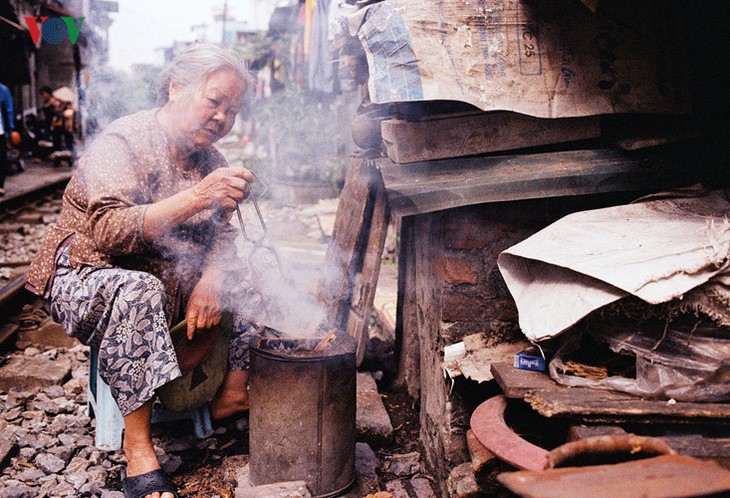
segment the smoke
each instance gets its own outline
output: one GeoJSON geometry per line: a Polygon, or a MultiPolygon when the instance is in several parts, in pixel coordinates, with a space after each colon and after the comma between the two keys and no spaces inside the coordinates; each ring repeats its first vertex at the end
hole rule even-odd
{"type": "MultiPolygon", "coordinates": [[[[322,335],[330,326],[327,307],[320,301],[318,295],[319,284],[326,267],[324,259],[325,252],[321,242],[317,241],[306,223],[308,216],[300,209],[294,214],[295,209],[275,205],[271,200],[258,200],[266,232],[265,238],[260,219],[248,199],[241,206],[243,225],[247,238],[242,234],[237,240],[241,260],[246,267],[245,273],[250,277],[241,285],[248,286],[246,303],[234,303],[233,310],[249,317],[251,322],[274,329],[287,336],[300,338],[322,335]]],[[[232,224],[240,229],[235,215],[232,224]]],[[[232,293],[241,296],[241,291],[232,293]]]]}
{"type": "MultiPolygon", "coordinates": [[[[349,138],[349,127],[337,113],[335,102],[314,96],[299,88],[292,87],[255,102],[244,116],[255,122],[253,139],[257,146],[245,151],[239,147],[229,147],[225,144],[233,139],[225,138],[217,145],[232,165],[242,162],[257,175],[260,181],[254,185],[254,196],[266,184],[267,195],[258,201],[262,211],[263,225],[250,198],[240,205],[246,235],[238,238],[239,255],[247,266],[251,285],[256,290],[248,295],[252,298],[245,306],[254,323],[267,326],[293,337],[307,337],[321,335],[335,325],[334,310],[325,291],[335,282],[345,282],[336,265],[325,263],[327,246],[321,242],[323,235],[314,216],[317,199],[331,195],[344,183],[344,157],[342,141],[349,138]],[[303,204],[312,206],[310,214],[303,204]]],[[[239,229],[238,218],[234,215],[231,223],[239,229]]],[[[336,199],[332,205],[336,209],[336,199]]]]}
{"type": "MultiPolygon", "coordinates": [[[[322,233],[312,235],[313,227],[302,226],[300,208],[276,205],[270,198],[260,201],[264,211],[262,217],[268,232],[264,238],[263,227],[250,199],[241,204],[244,227],[251,242],[241,234],[236,240],[241,266],[230,268],[233,278],[226,280],[224,289],[226,310],[243,316],[255,325],[269,327],[291,337],[309,337],[322,335],[333,326],[332,310],[322,303],[317,293],[321,282],[341,281],[342,276],[325,276],[325,245],[321,241],[322,233]],[[307,240],[318,243],[309,248],[291,247],[307,240]]],[[[260,171],[260,163],[249,161],[249,169],[269,179],[283,176],[294,182],[321,180],[332,183],[344,181],[342,160],[336,164],[338,153],[335,137],[340,137],[342,129],[330,103],[308,97],[303,92],[293,90],[268,100],[267,105],[248,108],[243,115],[249,121],[234,127],[233,131],[214,145],[234,166],[240,158],[261,157],[260,151],[245,150],[243,137],[250,131],[250,121],[255,121],[265,133],[252,138],[270,154],[271,163],[268,171],[260,171]],[[269,138],[275,138],[276,145],[271,150],[269,138]]],[[[97,68],[86,86],[85,103],[89,124],[87,136],[100,132],[116,119],[143,109],[153,108],[152,84],[160,68],[148,67],[131,77],[123,73],[97,68]]],[[[206,262],[205,253],[200,250],[207,234],[194,234],[194,219],[186,230],[173,231],[155,242],[155,246],[167,260],[175,262],[176,270],[186,285],[193,285],[194,281],[185,277],[196,275],[206,262]]],[[[98,185],[107,182],[115,172],[106,167],[85,163],[84,179],[98,185]]],[[[235,213],[230,223],[237,231],[241,231],[235,213]]],[[[128,262],[137,266],[132,255],[128,262]]]]}
{"type": "Polygon", "coordinates": [[[252,168],[262,177],[300,184],[340,186],[344,183],[344,158],[346,154],[345,141],[349,139],[349,134],[350,124],[338,115],[334,97],[322,95],[314,95],[302,89],[293,86],[275,93],[270,97],[257,100],[250,111],[254,114],[251,118],[256,122],[256,134],[254,138],[262,150],[253,160],[252,168]]]}
{"type": "Polygon", "coordinates": [[[113,121],[123,116],[154,107],[154,100],[152,88],[152,83],[159,72],[160,67],[151,67],[141,68],[134,76],[102,66],[98,66],[89,71],[87,84],[84,90],[83,109],[86,123],[85,128],[87,140],[93,139],[95,135],[102,131],[113,121]]]}

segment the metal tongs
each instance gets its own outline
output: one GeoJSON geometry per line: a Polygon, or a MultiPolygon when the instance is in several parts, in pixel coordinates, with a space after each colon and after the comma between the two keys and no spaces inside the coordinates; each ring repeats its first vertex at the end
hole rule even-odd
{"type": "MultiPolygon", "coordinates": [[[[253,238],[249,236],[245,228],[239,204],[236,207],[236,211],[241,231],[244,238],[256,247],[262,245],[267,235],[267,228],[256,197],[253,192],[253,189],[250,183],[246,182],[249,190],[249,194],[248,198],[250,198],[255,208],[262,231],[261,235],[257,238],[253,238]]],[[[264,190],[257,195],[262,198],[268,191],[267,187],[256,175],[251,172],[257,183],[261,185],[264,190]]]]}
{"type": "MultiPolygon", "coordinates": [[[[249,255],[249,262],[252,272],[255,273],[253,259],[256,252],[263,249],[269,252],[274,258],[277,267],[282,277],[289,283],[294,283],[284,271],[279,254],[275,248],[266,241],[268,230],[258,203],[257,198],[254,194],[250,184],[248,184],[249,188],[249,198],[254,206],[261,229],[260,234],[255,237],[251,236],[246,230],[240,208],[237,204],[236,211],[241,231],[244,239],[252,243],[253,249],[249,255]]],[[[257,176],[252,173],[257,182],[263,187],[263,191],[258,194],[258,197],[262,197],[268,192],[268,188],[257,176]]]]}
{"type": "Polygon", "coordinates": [[[263,190],[254,196],[253,188],[248,182],[249,193],[248,197],[253,204],[257,215],[261,230],[259,236],[252,236],[247,232],[239,205],[236,206],[236,212],[243,237],[254,246],[248,256],[249,265],[259,299],[269,320],[271,319],[269,305],[262,291],[263,274],[257,270],[254,258],[258,251],[265,251],[272,255],[279,273],[285,282],[290,286],[294,286],[294,283],[290,276],[285,273],[278,251],[272,245],[267,242],[267,238],[268,230],[256,197],[263,197],[268,191],[267,187],[255,174],[251,173],[263,190]]]}

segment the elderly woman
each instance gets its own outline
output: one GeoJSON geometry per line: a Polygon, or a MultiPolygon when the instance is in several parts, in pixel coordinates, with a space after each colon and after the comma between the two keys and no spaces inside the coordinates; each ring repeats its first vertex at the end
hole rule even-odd
{"type": "MultiPolygon", "coordinates": [[[[169,332],[170,325],[185,318],[189,340],[220,324],[226,271],[236,266],[235,228],[228,222],[238,203],[244,199],[253,175],[244,169],[231,167],[212,145],[231,130],[249,79],[236,52],[210,45],[193,45],[163,70],[158,81],[158,102],[161,107],[121,118],[110,125],[84,154],[64,193],[62,214],[50,231],[29,272],[28,287],[49,300],[52,316],[82,342],[99,348],[99,374],[109,386],[125,420],[124,444],[127,466],[124,488],[126,497],[171,498],[178,495],[160,470],[151,439],[151,416],[156,389],[182,375],[169,332]]],[[[228,371],[211,405],[212,418],[222,418],[247,410],[248,353],[245,321],[235,320],[230,342],[228,371]]]]}

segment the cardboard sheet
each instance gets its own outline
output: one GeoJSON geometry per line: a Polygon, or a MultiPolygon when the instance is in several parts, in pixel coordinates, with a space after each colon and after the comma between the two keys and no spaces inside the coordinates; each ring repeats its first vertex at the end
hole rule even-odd
{"type": "Polygon", "coordinates": [[[594,310],[630,294],[638,297],[653,305],[678,298],[708,282],[714,294],[705,296],[722,303],[730,299],[730,288],[721,285],[730,271],[730,202],[724,191],[695,191],[692,197],[672,197],[571,214],[505,251],[498,257],[498,266],[517,305],[521,330],[530,340],[537,341],[555,336],[594,310]]]}
{"type": "Polygon", "coordinates": [[[544,118],[572,117],[612,113],[682,113],[690,110],[682,49],[683,37],[675,2],[662,3],[659,9],[655,3],[620,0],[600,3],[595,13],[577,2],[537,0],[500,0],[496,1],[430,0],[415,2],[407,0],[385,0],[360,11],[349,20],[350,31],[359,37],[368,59],[370,99],[377,103],[447,100],[467,102],[483,110],[507,110],[544,118]]]}
{"type": "Polygon", "coordinates": [[[484,334],[476,334],[465,337],[462,342],[444,347],[444,362],[443,367],[445,374],[452,379],[462,375],[466,378],[479,383],[491,381],[494,377],[490,365],[507,361],[512,362],[514,355],[530,345],[524,340],[517,343],[504,343],[493,345],[488,345],[484,334]]]}

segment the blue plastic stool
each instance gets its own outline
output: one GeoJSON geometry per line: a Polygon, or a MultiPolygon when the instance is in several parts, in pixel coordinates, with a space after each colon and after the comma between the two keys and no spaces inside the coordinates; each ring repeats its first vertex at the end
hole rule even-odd
{"type": "MultiPolygon", "coordinates": [[[[90,366],[88,396],[88,409],[89,417],[96,417],[95,446],[100,449],[110,451],[119,449],[122,444],[122,434],[124,427],[123,417],[111,393],[109,386],[99,377],[98,364],[98,348],[91,347],[90,352],[90,366]]],[[[152,418],[152,423],[180,420],[192,420],[194,424],[195,436],[201,439],[209,437],[213,432],[209,408],[206,404],[196,409],[183,412],[175,412],[156,406],[153,411],[152,418]]]]}

